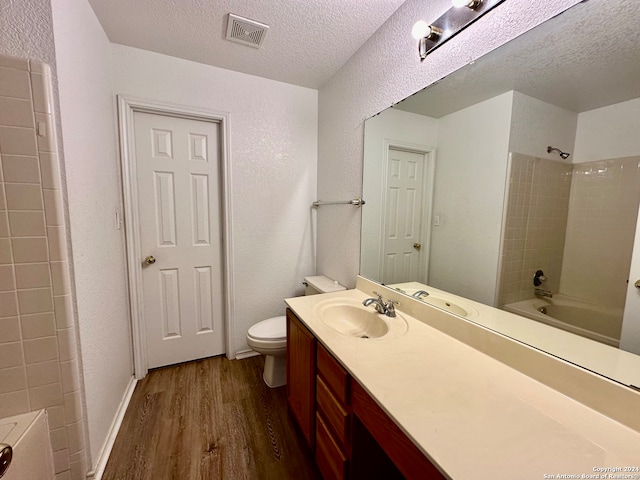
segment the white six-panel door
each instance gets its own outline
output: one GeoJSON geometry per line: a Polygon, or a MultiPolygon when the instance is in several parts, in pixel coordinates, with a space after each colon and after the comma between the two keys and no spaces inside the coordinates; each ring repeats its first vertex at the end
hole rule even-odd
{"type": "Polygon", "coordinates": [[[382,276],[382,283],[389,284],[411,281],[420,278],[421,263],[423,255],[421,239],[423,210],[424,166],[425,161],[424,154],[389,148],[386,178],[386,187],[384,219],[383,257],[382,262],[383,269],[382,276]]]}
{"type": "Polygon", "coordinates": [[[144,319],[149,368],[173,364],[224,353],[222,255],[221,233],[219,123],[194,120],[154,114],[135,112],[134,119],[140,239],[144,304],[144,319]]]}

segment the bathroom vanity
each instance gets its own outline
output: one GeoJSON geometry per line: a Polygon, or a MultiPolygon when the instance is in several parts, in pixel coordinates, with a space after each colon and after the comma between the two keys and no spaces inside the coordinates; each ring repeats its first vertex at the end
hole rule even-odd
{"type": "Polygon", "coordinates": [[[287,398],[291,409],[311,449],[315,451],[316,462],[325,479],[371,478],[374,473],[377,478],[409,478],[436,479],[445,478],[437,469],[376,403],[365,390],[315,337],[291,310],[287,309],[287,330],[289,342],[287,346],[287,398]]]}
{"type": "Polygon", "coordinates": [[[359,278],[357,290],[288,299],[287,390],[288,402],[325,478],[380,478],[417,478],[494,479],[533,478],[562,474],[594,475],[600,467],[640,468],[640,430],[637,418],[640,394],[437,308],[414,299],[394,297],[394,291],[359,278]],[[371,297],[373,289],[399,302],[396,318],[390,319],[362,306],[362,300],[371,297]],[[545,373],[551,369],[562,385],[546,385],[545,373]],[[384,322],[377,331],[367,323],[384,322]]]}

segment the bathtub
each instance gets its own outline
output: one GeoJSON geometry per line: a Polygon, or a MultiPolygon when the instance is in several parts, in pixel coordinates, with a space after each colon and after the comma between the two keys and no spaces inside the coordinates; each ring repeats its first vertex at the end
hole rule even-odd
{"type": "Polygon", "coordinates": [[[25,480],[29,479],[46,480],[51,480],[55,478],[51,447],[46,419],[45,411],[42,410],[0,419],[0,444],[10,445],[13,450],[13,458],[2,480],[25,480]]]}
{"type": "Polygon", "coordinates": [[[615,347],[619,347],[619,342],[623,316],[623,309],[585,302],[556,293],[553,298],[536,298],[505,305],[501,308],[507,311],[601,342],[615,347]]]}

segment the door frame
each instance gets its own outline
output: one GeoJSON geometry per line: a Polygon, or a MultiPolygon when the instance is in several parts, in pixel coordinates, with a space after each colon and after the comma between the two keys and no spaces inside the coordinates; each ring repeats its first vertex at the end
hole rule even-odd
{"type": "Polygon", "coordinates": [[[135,152],[134,113],[147,113],[186,119],[215,123],[219,124],[220,171],[223,265],[224,314],[223,318],[226,354],[229,359],[233,349],[231,342],[234,330],[233,275],[232,205],[231,184],[231,166],[229,150],[229,113],[208,110],[153,100],[121,95],[117,95],[118,118],[120,139],[119,143],[121,160],[126,252],[126,258],[130,309],[134,375],[137,380],[145,377],[148,371],[148,364],[142,278],[142,256],[140,243],[139,226],[137,175],[137,162],[135,152]]]}
{"type": "Polygon", "coordinates": [[[380,238],[380,249],[379,278],[383,279],[384,268],[385,234],[385,216],[387,204],[387,184],[389,153],[391,149],[404,151],[419,154],[424,157],[423,183],[423,193],[422,206],[426,206],[424,221],[421,222],[421,229],[420,236],[425,239],[422,243],[421,258],[418,282],[427,283],[428,279],[428,258],[430,253],[431,235],[431,228],[433,212],[433,203],[435,182],[436,148],[431,146],[384,138],[383,145],[383,159],[382,192],[380,216],[381,233],[380,238]]]}

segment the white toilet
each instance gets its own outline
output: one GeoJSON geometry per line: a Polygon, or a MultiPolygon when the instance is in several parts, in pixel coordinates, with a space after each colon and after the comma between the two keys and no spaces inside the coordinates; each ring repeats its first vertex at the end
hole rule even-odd
{"type": "MultiPolygon", "coordinates": [[[[286,385],[286,316],[282,316],[274,317],[259,322],[251,327],[248,331],[246,340],[249,347],[253,350],[266,356],[263,377],[266,384],[272,388],[286,385]]],[[[345,290],[345,287],[323,275],[305,277],[305,295],[310,295],[345,290]]]]}

